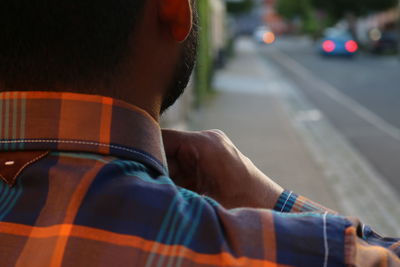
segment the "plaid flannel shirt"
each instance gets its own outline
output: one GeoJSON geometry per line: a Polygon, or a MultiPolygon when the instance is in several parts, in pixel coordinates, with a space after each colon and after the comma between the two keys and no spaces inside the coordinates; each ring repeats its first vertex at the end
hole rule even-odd
{"type": "Polygon", "coordinates": [[[362,228],[314,203],[291,192],[283,193],[274,210],[252,209],[241,209],[227,210],[211,199],[176,186],[168,175],[159,125],[144,111],[121,101],[105,97],[67,93],[31,92],[2,92],[0,96],[0,207],[0,266],[239,266],[400,266],[398,240],[381,238],[368,228],[362,228]]]}

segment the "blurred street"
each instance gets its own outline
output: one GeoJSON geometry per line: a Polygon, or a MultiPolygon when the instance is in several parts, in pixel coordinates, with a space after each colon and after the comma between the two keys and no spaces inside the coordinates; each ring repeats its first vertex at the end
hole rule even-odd
{"type": "MultiPolygon", "coordinates": [[[[189,129],[194,130],[211,129],[215,128],[223,130],[245,155],[249,157],[264,172],[284,187],[306,196],[344,214],[356,216],[385,235],[399,235],[400,209],[398,192],[387,177],[382,175],[365,154],[354,145],[349,137],[359,140],[358,136],[348,136],[351,127],[364,127],[363,138],[378,138],[388,141],[387,133],[375,134],[367,127],[369,122],[364,122],[351,110],[344,114],[346,107],[329,107],[334,105],[325,100],[322,93],[315,93],[322,85],[322,74],[315,74],[311,71],[293,69],[292,58],[285,53],[293,52],[288,44],[276,47],[272,46],[267,47],[259,46],[250,38],[240,38],[235,44],[235,55],[225,68],[216,73],[213,86],[217,93],[203,107],[192,115],[189,121],[189,129]],[[335,118],[343,124],[343,129],[338,127],[331,118],[335,118]],[[302,72],[307,71],[307,76],[301,76],[302,72]]],[[[377,154],[384,155],[389,160],[396,161],[396,154],[386,154],[384,147],[376,150],[377,154]]],[[[309,61],[316,65],[324,59],[311,55],[309,61]]],[[[392,153],[400,151],[394,149],[398,141],[393,135],[392,153]]],[[[338,64],[335,59],[330,63],[338,64]]]]}
{"type": "MultiPolygon", "coordinates": [[[[282,37],[275,45],[280,50],[305,67],[315,75],[326,81],[351,98],[378,115],[383,119],[400,129],[400,94],[400,60],[396,55],[386,56],[380,56],[368,54],[362,52],[353,58],[333,58],[321,57],[317,52],[316,45],[311,42],[308,38],[300,37],[282,37]]],[[[263,51],[268,55],[268,48],[263,51]]]]}
{"type": "Polygon", "coordinates": [[[394,56],[377,56],[362,53],[351,59],[347,58],[327,58],[319,55],[315,46],[308,39],[292,37],[277,42],[274,47],[265,47],[261,48],[263,56],[268,60],[273,60],[289,78],[295,81],[306,95],[329,119],[332,124],[344,135],[396,190],[400,193],[400,181],[399,177],[400,169],[399,159],[400,155],[400,61],[394,56]]]}
{"type": "Polygon", "coordinates": [[[190,130],[221,129],[226,133],[244,154],[250,158],[261,170],[288,190],[292,190],[343,214],[358,217],[384,235],[391,236],[400,235],[400,65],[400,6],[398,0],[384,0],[372,3],[360,0],[352,2],[308,0],[301,2],[289,0],[250,0],[232,1],[211,0],[200,2],[200,33],[197,63],[192,82],[178,103],[164,115],[164,126],[190,130]]]}

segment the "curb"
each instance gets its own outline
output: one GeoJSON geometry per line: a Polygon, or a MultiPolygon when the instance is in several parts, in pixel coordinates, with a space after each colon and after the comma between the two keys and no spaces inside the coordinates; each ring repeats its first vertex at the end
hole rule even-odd
{"type": "MultiPolygon", "coordinates": [[[[286,80],[281,73],[282,77],[280,88],[276,93],[290,117],[292,123],[302,137],[317,163],[323,168],[327,182],[331,185],[339,206],[345,214],[358,217],[364,222],[373,226],[377,231],[389,236],[400,236],[400,198],[393,188],[388,183],[368,162],[330,123],[321,112],[312,104],[307,99],[294,83],[286,80]]],[[[295,75],[301,75],[319,85],[324,92],[337,100],[343,98],[337,94],[338,90],[330,86],[324,86],[325,82],[316,77],[309,71],[298,63],[292,64],[293,60],[277,49],[274,49],[274,59],[295,75]]],[[[361,113],[393,136],[398,136],[396,130],[389,126],[369,111],[357,107],[354,112],[361,113]]],[[[266,68],[272,69],[274,67],[265,59],[266,68]]]]}

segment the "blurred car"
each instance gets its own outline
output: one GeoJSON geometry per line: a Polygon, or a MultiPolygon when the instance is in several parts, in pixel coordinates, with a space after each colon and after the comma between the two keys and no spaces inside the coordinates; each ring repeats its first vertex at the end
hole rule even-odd
{"type": "Polygon", "coordinates": [[[253,37],[256,41],[257,42],[261,44],[271,44],[275,42],[276,38],[275,34],[266,26],[260,26],[254,31],[253,36],[253,37]]]}
{"type": "Polygon", "coordinates": [[[318,49],[320,54],[326,56],[343,56],[350,57],[354,56],[357,52],[359,48],[358,43],[354,40],[349,32],[345,30],[333,28],[325,30],[324,36],[318,44],[318,49]]]}
{"type": "Polygon", "coordinates": [[[382,31],[378,29],[372,29],[370,32],[369,36],[370,38],[370,42],[369,46],[371,52],[379,54],[395,53],[398,51],[399,45],[399,34],[394,30],[389,31],[391,30],[382,31]]]}

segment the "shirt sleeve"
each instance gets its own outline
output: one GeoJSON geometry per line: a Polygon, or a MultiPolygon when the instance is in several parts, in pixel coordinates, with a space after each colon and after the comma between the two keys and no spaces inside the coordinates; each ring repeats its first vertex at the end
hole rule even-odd
{"type": "Polygon", "coordinates": [[[323,213],[334,214],[338,214],[338,212],[327,208],[302,196],[297,195],[292,191],[284,191],[279,198],[274,208],[274,210],[278,212],[289,213],[296,213],[309,212],[318,213],[325,214],[323,213]]]}
{"type": "MultiPolygon", "coordinates": [[[[363,224],[356,219],[352,218],[347,220],[353,220],[353,226],[348,228],[346,234],[346,239],[348,255],[356,252],[349,252],[355,250],[359,251],[358,255],[365,253],[368,257],[368,250],[372,247],[379,250],[379,248],[385,248],[392,252],[400,258],[400,238],[394,238],[384,237],[375,232],[371,227],[363,224]]],[[[298,195],[291,191],[283,191],[274,208],[275,211],[283,213],[304,213],[309,212],[321,214],[327,214],[338,215],[338,213],[306,198],[298,195]]],[[[358,260],[362,260],[363,256],[358,260]]],[[[347,261],[351,263],[351,260],[347,261]]]]}
{"type": "Polygon", "coordinates": [[[187,261],[188,265],[213,266],[274,266],[278,267],[303,266],[311,267],[316,266],[361,266],[365,267],[380,266],[400,266],[400,261],[393,251],[378,244],[371,245],[358,237],[358,222],[327,212],[309,212],[287,213],[264,209],[241,208],[228,210],[211,199],[180,188],[181,198],[176,199],[180,205],[174,203],[173,207],[179,207],[176,215],[165,217],[169,219],[164,225],[170,225],[168,230],[172,238],[174,232],[184,241],[177,243],[182,246],[174,254],[187,261]],[[179,223],[181,217],[185,223],[179,223]],[[181,225],[178,230],[177,225],[181,225]]]}

